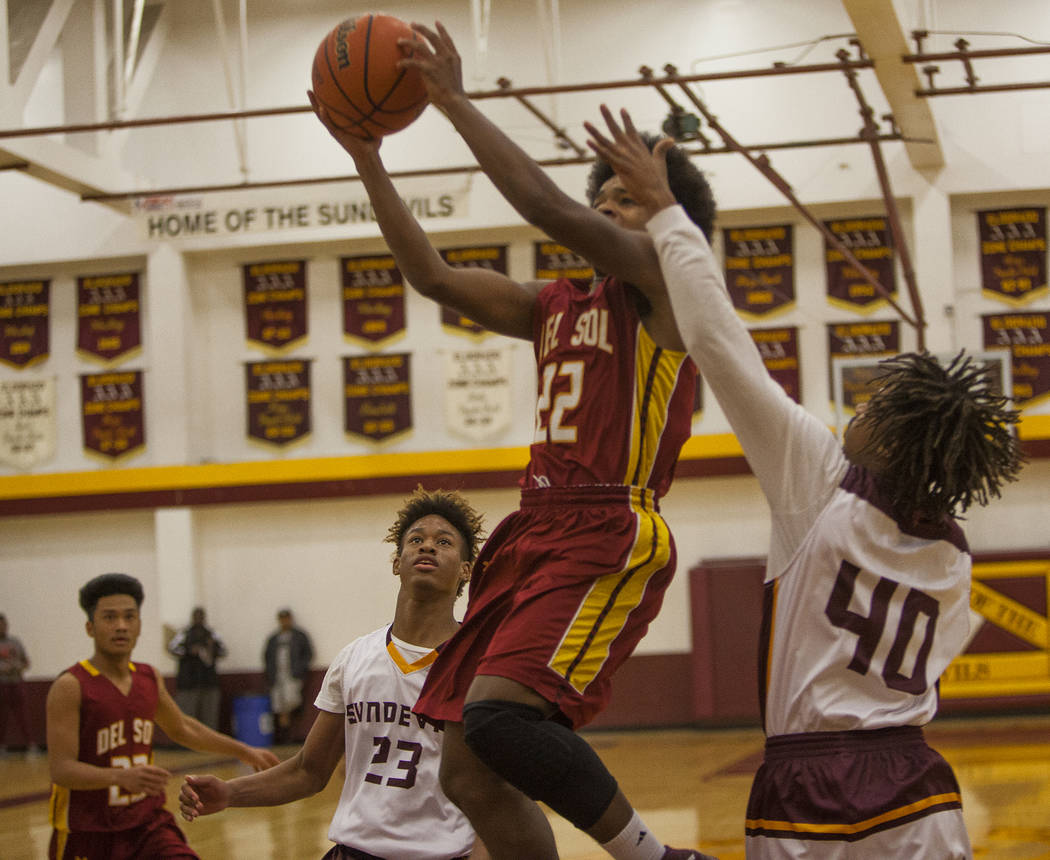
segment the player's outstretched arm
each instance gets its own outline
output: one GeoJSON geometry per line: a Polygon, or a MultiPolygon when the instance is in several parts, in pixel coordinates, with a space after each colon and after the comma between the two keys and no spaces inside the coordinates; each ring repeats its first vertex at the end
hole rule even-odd
{"type": "Polygon", "coordinates": [[[488,329],[508,336],[531,339],[532,308],[536,290],[522,285],[496,272],[482,269],[456,269],[446,263],[432,246],[422,228],[401,200],[381,160],[378,141],[366,141],[338,128],[311,91],[308,95],[317,116],[332,136],[354,160],[359,176],[369,196],[377,222],[403,276],[412,287],[425,296],[454,309],[488,329]]]}
{"type": "Polygon", "coordinates": [[[212,729],[180,710],[163,684],[158,683],[158,702],[155,721],[174,742],[191,749],[235,757],[258,772],[280,763],[278,757],[270,750],[251,746],[212,729]]]}
{"type": "Polygon", "coordinates": [[[51,780],[57,785],[73,790],[95,790],[116,786],[127,794],[143,793],[153,795],[163,795],[170,772],[154,765],[138,765],[130,767],[100,767],[79,760],[79,727],[81,707],[80,685],[72,675],[64,672],[52,685],[47,696],[46,711],[48,759],[51,780]]]}
{"type": "Polygon", "coordinates": [[[180,813],[189,822],[201,815],[213,814],[229,807],[248,807],[281,805],[315,794],[326,786],[344,750],[344,716],[320,710],[302,748],[291,758],[270,769],[227,781],[211,776],[188,775],[179,792],[180,813]]]}
{"type": "Polygon", "coordinates": [[[650,289],[663,289],[659,266],[650,238],[643,233],[622,228],[609,219],[565,194],[536,162],[475,107],[463,90],[460,56],[448,31],[438,22],[433,30],[416,22],[412,26],[425,40],[401,40],[401,44],[413,52],[399,63],[403,66],[417,68],[423,76],[431,103],[444,113],[471,149],[480,166],[500,192],[525,220],[543,230],[547,235],[585,257],[602,272],[616,276],[635,285],[649,296],[650,289]]]}

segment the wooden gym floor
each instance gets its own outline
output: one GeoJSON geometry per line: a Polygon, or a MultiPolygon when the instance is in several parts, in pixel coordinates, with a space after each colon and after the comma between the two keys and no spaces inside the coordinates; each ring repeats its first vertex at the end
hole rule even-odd
{"type": "MultiPolygon", "coordinates": [[[[680,847],[695,847],[726,860],[744,860],[743,819],[750,780],[761,758],[762,738],[758,729],[683,730],[596,732],[586,734],[646,821],[662,840],[680,847]]],[[[930,741],[954,766],[963,790],[964,807],[976,858],[995,860],[1050,860],[1050,715],[938,719],[926,731],[930,741]]],[[[338,768],[326,790],[314,797],[285,807],[231,810],[181,826],[202,860],[317,860],[328,848],[327,827],[339,795],[342,771],[338,768]]],[[[47,821],[48,782],[46,757],[14,753],[0,761],[0,856],[5,860],[38,860],[45,857],[50,833],[47,821]]],[[[157,750],[156,761],[179,776],[192,772],[211,772],[227,778],[244,772],[240,764],[178,750],[157,750]]],[[[588,839],[555,816],[552,821],[563,860],[598,860],[607,856],[588,839]]],[[[168,807],[173,810],[181,778],[171,779],[168,807]]],[[[292,754],[294,746],[276,749],[283,759],[292,754]]]]}

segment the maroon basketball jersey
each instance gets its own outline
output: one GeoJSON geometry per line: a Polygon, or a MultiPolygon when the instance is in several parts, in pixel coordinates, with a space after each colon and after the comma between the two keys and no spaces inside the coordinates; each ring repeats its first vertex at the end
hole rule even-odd
{"type": "Polygon", "coordinates": [[[696,380],[695,366],[685,352],[670,351],[657,346],[643,327],[636,305],[637,294],[618,280],[605,277],[591,291],[589,282],[562,279],[546,285],[539,294],[533,321],[533,337],[538,369],[538,394],[534,435],[524,483],[525,488],[590,485],[630,485],[650,489],[657,499],[668,490],[681,447],[690,435],[696,380]]]}
{"type": "MultiPolygon", "coordinates": [[[[131,663],[132,687],[126,696],[86,659],[66,670],[80,682],[81,691],[79,760],[100,767],[126,767],[152,763],[154,719],[158,702],[158,683],[154,669],[149,665],[131,663]]],[[[149,820],[166,801],[163,795],[128,794],[116,786],[95,790],[71,790],[53,784],[51,799],[51,824],[58,831],[118,831],[140,826],[149,820]]]]}

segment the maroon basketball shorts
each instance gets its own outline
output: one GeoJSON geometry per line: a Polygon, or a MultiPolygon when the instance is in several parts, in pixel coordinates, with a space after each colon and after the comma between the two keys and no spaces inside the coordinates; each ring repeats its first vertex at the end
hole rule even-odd
{"type": "Polygon", "coordinates": [[[68,832],[53,830],[49,848],[48,860],[135,860],[139,858],[150,858],[154,860],[174,860],[178,858],[199,858],[189,846],[170,812],[161,808],[148,824],[132,829],[116,831],[82,831],[68,832]]]}
{"type": "Polygon", "coordinates": [[[649,491],[629,487],[597,486],[523,490],[521,506],[495,529],[475,563],[465,620],[431,667],[415,710],[433,719],[461,722],[464,700],[473,678],[479,674],[500,676],[520,682],[555,704],[574,729],[587,723],[608,704],[611,676],[634,649],[657,614],[677,561],[673,541],[649,491]]]}
{"type": "Polygon", "coordinates": [[[959,786],[948,762],[926,744],[920,727],[901,727],[866,731],[823,732],[778,736],[767,739],[765,758],[755,778],[748,803],[746,825],[748,858],[875,858],[898,857],[962,858],[971,856],[962,816],[959,786]]]}

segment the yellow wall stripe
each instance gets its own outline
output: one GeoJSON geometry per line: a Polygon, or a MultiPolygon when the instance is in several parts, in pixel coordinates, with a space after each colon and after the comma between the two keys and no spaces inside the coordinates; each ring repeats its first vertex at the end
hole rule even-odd
{"type": "MultiPolygon", "coordinates": [[[[442,451],[410,452],[338,457],[251,461],[238,463],[108,469],[72,472],[48,472],[0,477],[0,500],[55,498],[114,494],[367,479],[453,473],[460,474],[523,470],[528,460],[528,447],[442,451]]],[[[733,433],[693,435],[682,448],[682,461],[742,457],[742,450],[733,433]]],[[[1050,415],[1022,416],[1020,438],[1032,440],[1050,439],[1050,415]]]]}

